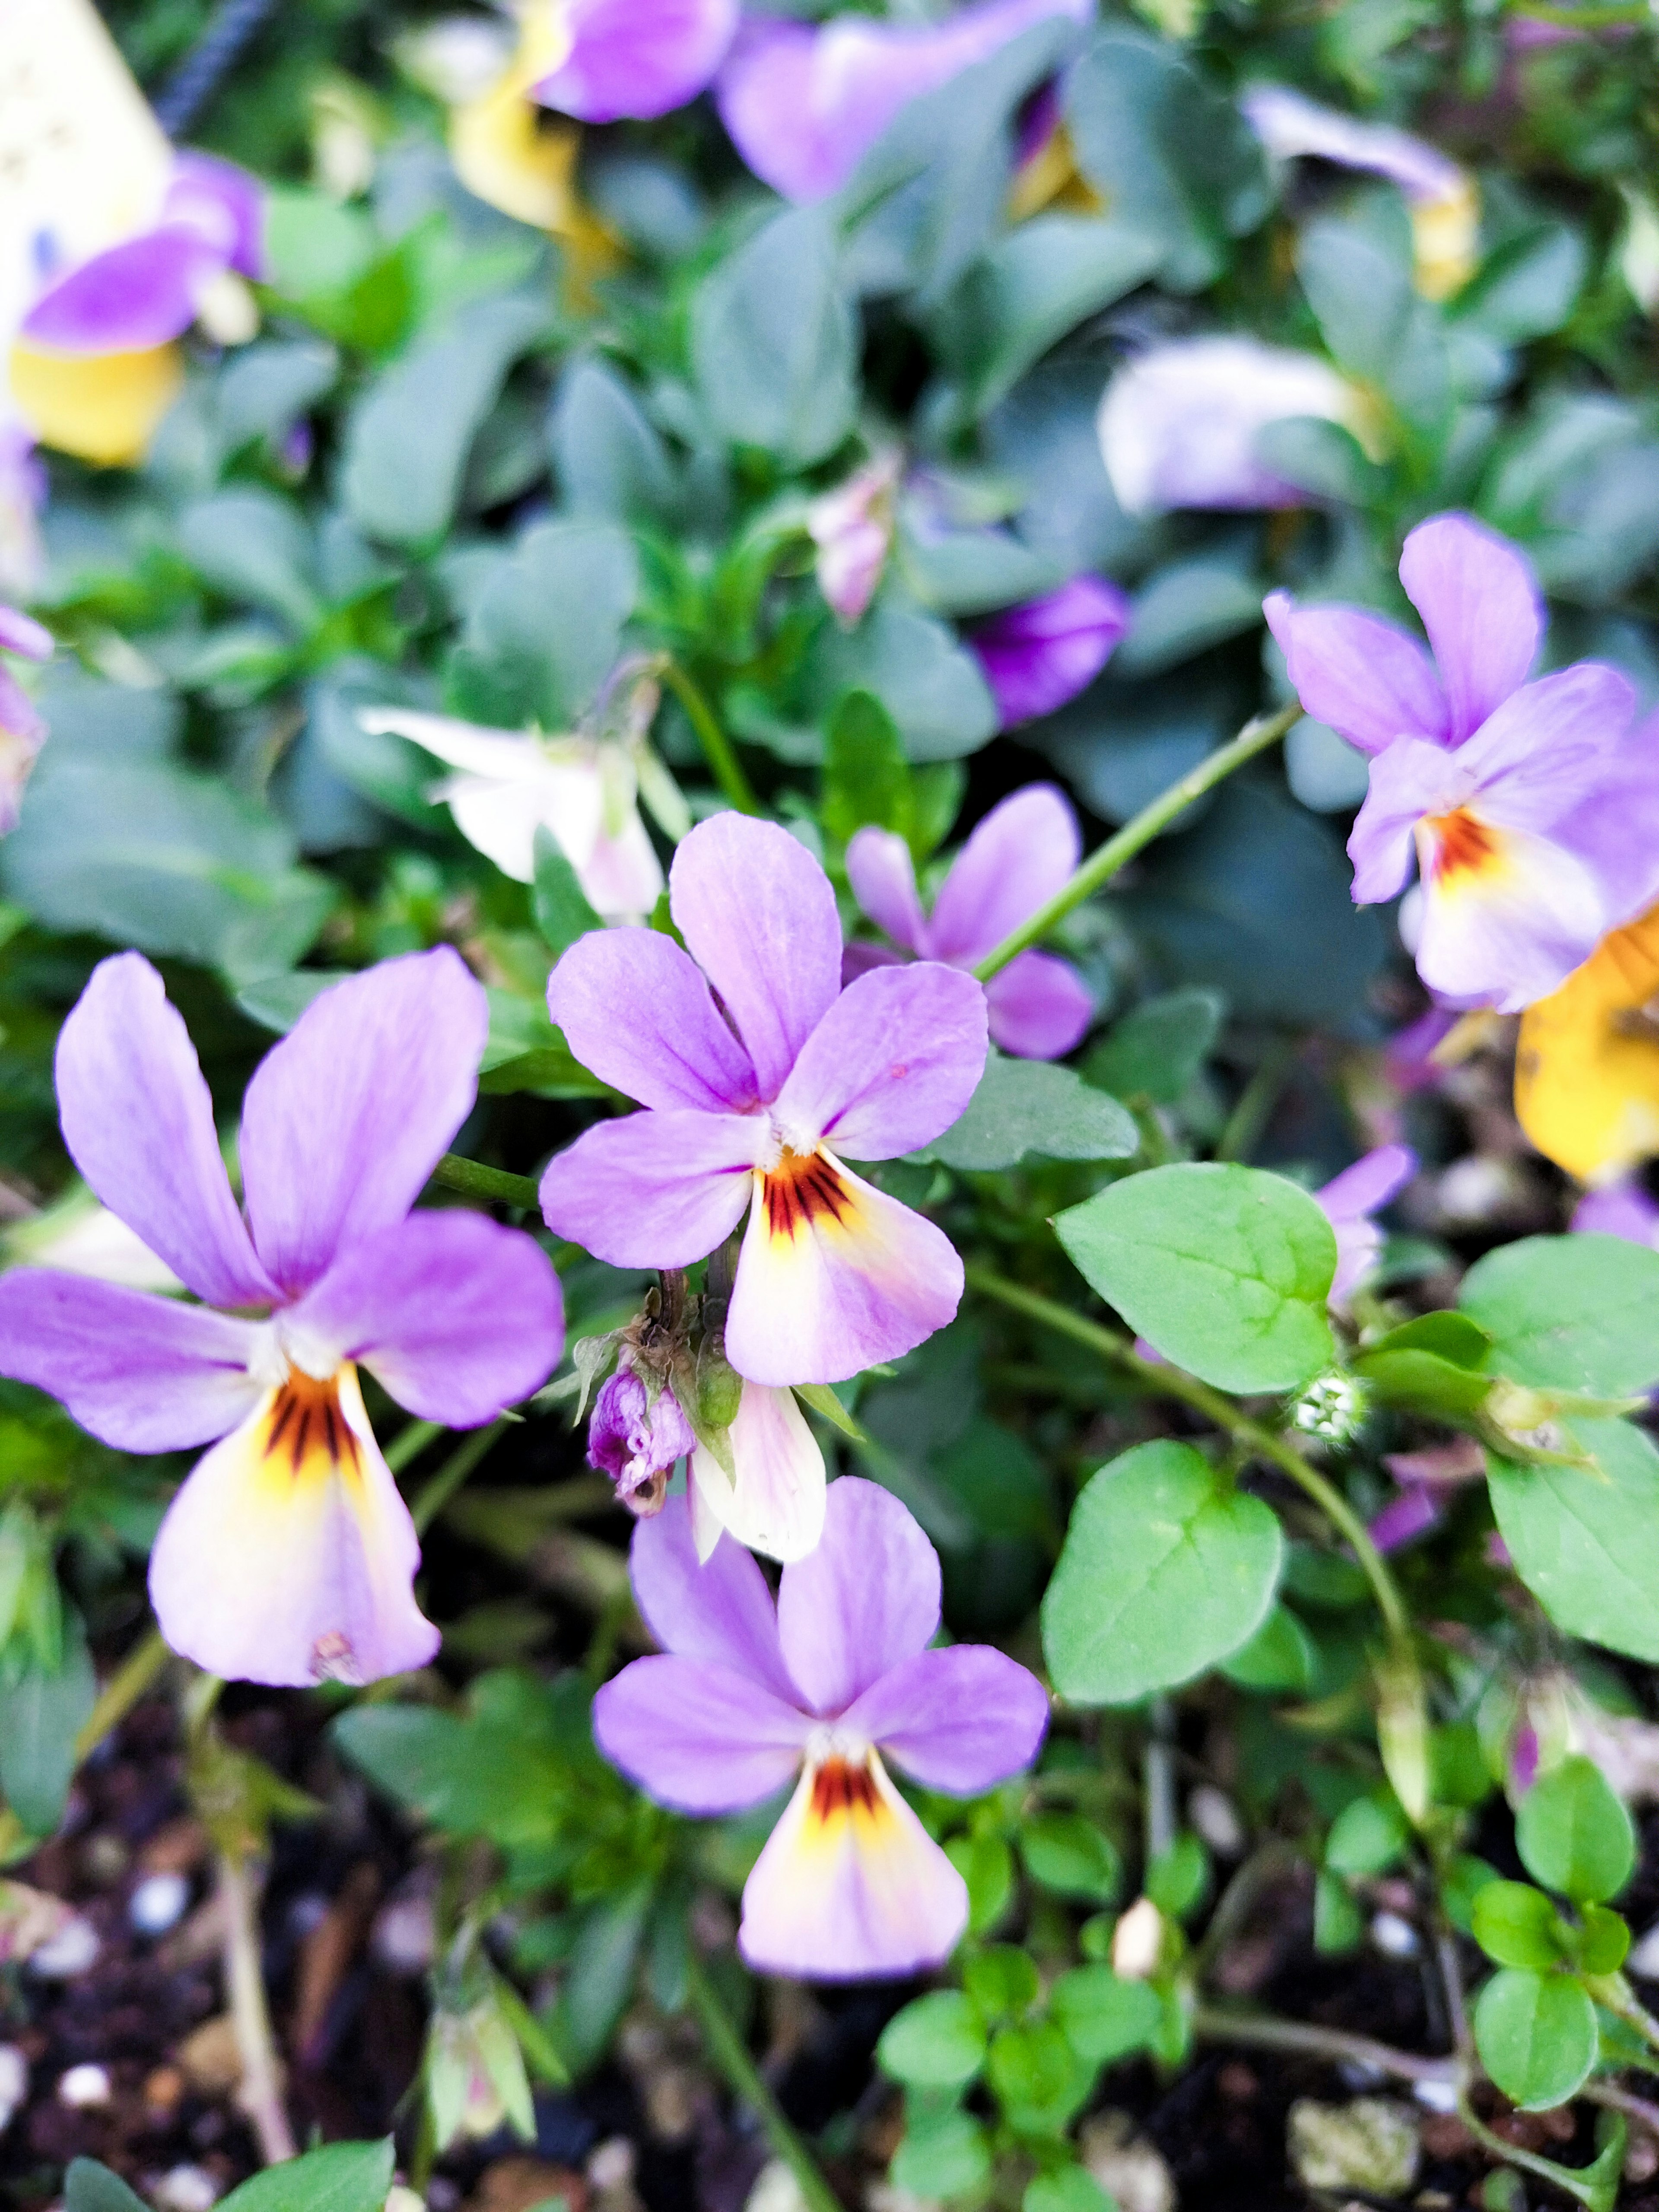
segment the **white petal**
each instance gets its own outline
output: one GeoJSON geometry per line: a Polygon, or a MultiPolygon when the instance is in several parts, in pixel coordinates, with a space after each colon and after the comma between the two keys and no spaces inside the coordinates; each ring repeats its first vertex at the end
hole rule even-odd
{"type": "Polygon", "coordinates": [[[717,1517],[741,1544],[785,1562],[803,1558],[816,1547],[823,1529],[827,1480],[823,1455],[791,1390],[745,1382],[730,1435],[737,1480],[729,1481],[708,1452],[701,1446],[694,1457],[694,1474],[705,1497],[705,1510],[717,1517]]]}

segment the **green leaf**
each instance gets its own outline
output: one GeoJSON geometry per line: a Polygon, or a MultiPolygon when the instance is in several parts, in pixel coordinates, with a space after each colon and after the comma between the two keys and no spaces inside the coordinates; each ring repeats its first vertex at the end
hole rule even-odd
{"type": "Polygon", "coordinates": [[[714,428],[730,446],[762,447],[788,465],[806,466],[829,455],[852,430],[857,406],[857,326],[852,302],[838,276],[836,233],[826,210],[806,206],[776,215],[705,277],[692,301],[690,343],[694,376],[714,428]]]}
{"type": "Polygon", "coordinates": [[[1339,1814],[1329,1830],[1324,1854],[1326,1863],[1338,1873],[1351,1876],[1379,1875],[1397,1862],[1410,1837],[1410,1823],[1392,1790],[1356,1798],[1339,1814]]]}
{"type": "Polygon", "coordinates": [[[1565,1956],[1555,1908],[1543,1892],[1527,1883],[1502,1880],[1489,1882],[1474,1899],[1471,1915],[1472,1932],[1483,1950],[1498,1965],[1543,1972],[1560,1963],[1565,1956]]]}
{"type": "Polygon", "coordinates": [[[1451,314],[1455,323],[1471,323],[1504,344],[1522,343],[1559,330],[1571,314],[1587,274],[1588,257],[1584,240],[1576,229],[1556,221],[1530,226],[1495,249],[1458,296],[1451,314]]]}
{"type": "Polygon", "coordinates": [[[1493,1372],[1522,1382],[1561,1387],[1607,1398],[1643,1394],[1659,1379],[1659,1252],[1609,1235],[1580,1234],[1532,1237],[1498,1248],[1476,1262],[1463,1280],[1458,1304],[1493,1339],[1489,1364],[1493,1372]]]}
{"type": "Polygon", "coordinates": [[[1200,1907],[1208,1892],[1211,1873],[1209,1856],[1200,1838],[1191,1831],[1184,1831],[1146,1868],[1145,1893],[1166,1917],[1178,1921],[1186,1919],[1200,1907]]]}
{"type": "Polygon", "coordinates": [[[989,1946],[968,1960],[964,1972],[965,1993],[986,2020],[992,2021],[1023,2011],[1036,2002],[1041,1986],[1036,1966],[1028,1953],[1012,1943],[989,1946]]]}
{"type": "Polygon", "coordinates": [[[827,732],[823,774],[821,817],[825,833],[844,844],[863,826],[874,825],[908,837],[914,813],[910,773],[896,726],[881,702],[867,690],[850,690],[836,708],[827,732]]]}
{"type": "Polygon", "coordinates": [[[392,2141],[334,2143],[254,2176],[223,2200],[222,2212],[381,2212],[393,2179],[396,2156],[392,2141]]]}
{"type": "Polygon", "coordinates": [[[537,927],[556,957],[584,935],[605,926],[583,890],[575,869],[551,831],[541,824],[535,832],[532,909],[537,927]]]}
{"type": "Polygon", "coordinates": [[[223,596],[271,613],[303,636],[319,621],[323,608],[316,584],[311,536],[298,509],[272,491],[239,485],[190,505],[181,514],[177,525],[181,551],[204,580],[223,596]]]}
{"type": "Polygon", "coordinates": [[[879,701],[900,732],[907,756],[912,763],[951,763],[982,747],[998,731],[998,711],[980,665],[949,624],[887,592],[852,632],[826,623],[808,654],[804,674],[808,710],[815,720],[827,724],[842,698],[854,690],[866,690],[879,701]]]}
{"type": "Polygon", "coordinates": [[[584,2073],[601,2058],[630,1996],[655,1888],[648,1877],[595,1901],[584,1912],[558,2002],[555,2030],[556,2043],[576,2075],[584,2073]]]}
{"type": "Polygon", "coordinates": [[[1313,1686],[1317,1657],[1311,1638],[1297,1616],[1281,1602],[1274,1606],[1260,1629],[1239,1651],[1220,1663],[1220,1671],[1240,1687],[1267,1692],[1305,1692],[1313,1686]]]}
{"type": "Polygon", "coordinates": [[[1022,2212],[1117,2212],[1116,2204],[1084,2166],[1070,2163],[1056,2171],[1036,2175],[1027,2185],[1022,2202],[1022,2212]]]}
{"type": "Polygon", "coordinates": [[[999,1836],[952,1837],[945,1845],[945,1854],[967,1886],[969,1895],[969,1932],[975,1936],[985,1935],[998,1923],[1012,1895],[1014,1882],[1013,1856],[1007,1843],[999,1836]]]}
{"type": "Polygon", "coordinates": [[[1127,1178],[1059,1216],[1054,1225],[1065,1249],[1093,1288],[1164,1356],[1219,1388],[1240,1393],[1295,1390],[1333,1363],[1334,1350],[1326,1304],[1336,1267],[1336,1240],[1328,1221],[1312,1197],[1280,1176],[1234,1164],[1192,1164],[1161,1167],[1127,1178]]]}
{"type": "Polygon", "coordinates": [[[988,2084],[1005,2106],[1014,2110],[1049,2107],[1066,2103],[1071,2095],[1086,2096],[1089,2083],[1065,2034],[1054,2021],[1040,2019],[1000,2028],[992,2039],[987,2063],[988,2084]]]}
{"type": "Polygon", "coordinates": [[[1441,1895],[1449,1920],[1462,1933],[1472,1934],[1474,1906],[1483,1889],[1499,1877],[1489,1863],[1472,1854],[1458,1854],[1452,1858],[1443,1875],[1441,1895]]]}
{"type": "Polygon", "coordinates": [[[966,1996],[955,1990],[937,1990],[911,2002],[888,2023],[877,2045],[877,2057],[884,2071],[908,2087],[955,2088],[970,2081],[984,2063],[988,2045],[983,2026],[966,1996]]]}
{"type": "Polygon", "coordinates": [[[1144,1981],[1121,1979],[1104,1963],[1091,1963],[1060,1973],[1049,1991],[1050,2009],[1079,2057],[1091,2066],[1109,2066],[1152,2045],[1161,2023],[1162,2002],[1157,1991],[1144,1981]]]}
{"type": "Polygon", "coordinates": [[[1521,1466],[1488,1454],[1489,1489],[1498,1528],[1520,1576],[1556,1623],[1569,1632],[1639,1659],[1659,1662],[1659,1452],[1645,1434],[1625,1420],[1575,1422],[1570,1434],[1595,1460],[1594,1467],[1521,1466]]]}
{"type": "Polygon", "coordinates": [[[1497,2087],[1522,2110],[1547,2111],[1565,2103],[1580,2088],[1595,2063],[1598,2029],[1594,2004],[1581,1984],[1565,1974],[1506,1967],[1499,1970],[1482,1990],[1474,2012],[1475,2039],[1481,2060],[1497,2087]]]}
{"type": "Polygon", "coordinates": [[[450,706],[468,717],[503,727],[534,723],[550,732],[571,728],[592,702],[619,656],[623,626],[633,611],[640,586],[638,560],[629,538],[612,523],[570,520],[540,524],[526,532],[512,554],[494,561],[471,602],[463,640],[450,656],[446,681],[450,706]]]}
{"type": "Polygon", "coordinates": [[[662,520],[672,514],[677,489],[665,446],[626,381],[605,362],[589,358],[576,361],[565,374],[548,425],[555,464],[571,513],[618,521],[662,520]]]}
{"type": "Polygon", "coordinates": [[[1028,1871],[1036,1883],[1059,1895],[1097,1904],[1107,1904],[1117,1894],[1121,1877],[1120,1856],[1107,1835],[1079,1813],[1048,1812],[1034,1814],[1021,1826],[1020,1848],[1028,1871]]]}
{"type": "Polygon", "coordinates": [[[1356,1949],[1364,1937],[1364,1913],[1344,1878],[1327,1869],[1321,1868],[1316,1875],[1314,1940],[1316,1951],[1322,1956],[1343,1955],[1356,1949]]]}
{"type": "Polygon", "coordinates": [[[1130,629],[1114,656],[1114,670],[1119,675],[1149,678],[1176,666],[1228,639],[1259,626],[1262,592],[1259,580],[1235,563],[1211,556],[1178,561],[1156,573],[1142,587],[1135,600],[1130,629]]]}
{"type": "Polygon", "coordinates": [[[1044,1650],[1057,1691],[1080,1705],[1124,1705],[1191,1679],[1244,1645],[1261,1625],[1272,1604],[1283,1564],[1284,1543],[1279,1522],[1267,1505],[1226,1484],[1192,1446],[1164,1440],[1135,1447],[1098,1471],[1080,1495],[1042,1612],[1044,1650]]]}
{"type": "Polygon", "coordinates": [[[79,1614],[65,1606],[61,1665],[49,1673],[33,1657],[20,1678],[0,1694],[0,1792],[27,1832],[34,1836],[51,1836],[60,1824],[77,1761],[76,1737],[91,1712],[96,1697],[96,1680],[79,1614]]]}
{"type": "Polygon", "coordinates": [[[1049,1062],[1006,1056],[991,1048],[981,1079],[961,1118],[938,1139],[908,1157],[920,1162],[934,1162],[961,1171],[994,1171],[1015,1167],[1030,1157],[1085,1161],[1132,1158],[1139,1147],[1139,1134],[1133,1120],[1123,1107],[1072,1070],[1049,1062]]]}
{"type": "Polygon", "coordinates": [[[1592,1903],[1582,1906],[1577,1951],[1577,1961],[1584,1972],[1599,1976],[1612,1975],[1621,1967],[1631,1949],[1631,1929],[1622,1916],[1602,1905],[1592,1903]]]}
{"type": "Polygon", "coordinates": [[[64,2212],[148,2212],[143,2203],[125,2183],[106,2167],[87,2158],[77,2158],[71,2162],[65,2176],[64,2212]]]}
{"type": "Polygon", "coordinates": [[[1516,1846],[1524,1864],[1537,1881],[1577,1903],[1602,1903],[1616,1895],[1629,1881],[1636,1863],[1636,1838],[1630,1815],[1623,1802],[1589,1759],[1575,1754],[1541,1776],[1522,1798],[1516,1817],[1516,1846]]]}
{"type": "Polygon", "coordinates": [[[446,1832],[459,1836],[485,1835],[501,1846],[545,1840],[555,1819],[555,1805],[570,1786],[568,1764],[556,1736],[556,1717],[546,1690],[523,1676],[504,1674],[481,1677],[472,1688],[473,1710],[465,1716],[406,1705],[358,1705],[337,1717],[331,1732],[339,1750],[382,1790],[446,1832]]]}
{"type": "Polygon", "coordinates": [[[1144,1097],[1156,1103],[1171,1103],[1180,1097],[1200,1069],[1220,1030],[1226,1006],[1220,994],[1212,990],[1186,989],[1158,995],[1141,1002],[1115,1024],[1106,1038],[1089,1053],[1083,1070],[1089,1081],[1121,1098],[1144,1097]]]}
{"type": "Polygon", "coordinates": [[[966,2112],[949,2109],[934,2114],[912,2113],[904,2138],[893,2158],[890,2170],[893,2185],[914,2197],[937,2202],[967,2194],[981,2186],[991,2172],[991,2152],[983,2128],[966,2112]]]}

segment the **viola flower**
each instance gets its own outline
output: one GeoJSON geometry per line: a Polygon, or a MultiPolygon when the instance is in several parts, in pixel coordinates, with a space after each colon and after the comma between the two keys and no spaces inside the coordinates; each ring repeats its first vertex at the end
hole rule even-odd
{"type": "Polygon", "coordinates": [[[1461,289],[1474,272],[1478,258],[1480,204],[1476,186],[1465,170],[1438,149],[1389,125],[1366,123],[1314,102],[1286,87],[1262,83],[1244,92],[1238,105],[1268,154],[1281,163],[1308,156],[1386,179],[1398,186],[1410,208],[1419,291],[1430,300],[1444,300],[1461,289]]]}
{"type": "MultiPolygon", "coordinates": [[[[1081,840],[1073,809],[1055,786],[1035,783],[1000,801],[979,823],[955,860],[927,916],[921,911],[910,850],[902,836],[871,826],[857,831],[845,857],[848,879],[860,908],[906,954],[968,970],[1060,890],[1081,861],[1081,840]]],[[[1018,955],[985,987],[990,1038],[1005,1052],[1036,1059],[1060,1058],[1078,1043],[1093,1019],[1094,998],[1069,962],[1030,948],[1018,955]]],[[[845,980],[902,957],[878,945],[849,944],[842,961],[845,980]]]]}
{"type": "Polygon", "coordinates": [[[715,93],[725,126],[750,171],[785,198],[801,204],[821,200],[842,186],[903,107],[997,52],[1034,24],[1060,17],[1082,23],[1093,15],[1092,0],[980,0],[935,26],[900,25],[844,15],[818,26],[756,16],[744,23],[719,76],[715,93]]]}
{"type": "Polygon", "coordinates": [[[1355,607],[1297,608],[1286,592],[1270,594],[1264,608],[1304,708],[1372,757],[1369,791],[1349,842],[1357,903],[1387,902],[1406,887],[1414,852],[1424,890],[1416,961],[1425,984],[1455,1004],[1516,1012],[1555,990],[1605,935],[1651,904],[1659,888],[1659,777],[1654,774],[1654,728],[1633,729],[1634,693],[1623,674],[1588,661],[1528,682],[1545,627],[1541,594],[1520,550],[1465,516],[1453,513],[1422,523],[1407,538],[1399,573],[1428,633],[1436,660],[1397,625],[1355,607]]]}
{"type": "Polygon", "coordinates": [[[1338,1264],[1328,1298],[1331,1307],[1346,1313],[1355,1289],[1373,1271],[1384,1243],[1384,1233],[1373,1217],[1389,1205],[1416,1176],[1419,1163],[1414,1150],[1402,1144],[1392,1143],[1376,1148],[1313,1194],[1336,1234],[1338,1264]]]}
{"type": "Polygon", "coordinates": [[[547,829],[568,858],[590,905],[605,919],[649,915],[664,887],[663,872],[637,809],[641,772],[659,811],[670,813],[672,834],[682,834],[690,821],[665,768],[642,745],[574,735],[553,738],[489,728],[432,714],[388,707],[362,711],[359,721],[370,733],[390,733],[411,740],[458,772],[432,787],[431,799],[447,803],[458,829],[471,845],[514,881],[532,882],[536,831],[547,829]]]}
{"type": "Polygon", "coordinates": [[[1610,1235],[1659,1250],[1659,1206],[1640,1182],[1631,1176],[1586,1193],[1576,1207],[1569,1226],[1571,1233],[1596,1233],[1610,1235]]]}
{"type": "Polygon", "coordinates": [[[912,1348],[954,1316],[963,1290],[962,1262],[941,1231],[851,1172],[842,1158],[890,1158],[932,1140],[964,1111],[982,1072],[987,1046],[985,995],[973,978],[934,963],[875,970],[841,989],[842,939],[834,893],[819,864],[780,825],[726,813],[699,824],[678,847],[669,876],[672,918],[689,951],[654,929],[590,932],[567,951],[549,980],[549,1010],[580,1062],[647,1109],[592,1128],[550,1161],[540,1189],[547,1224],[613,1266],[678,1268],[706,1257],[750,1214],[725,1327],[726,1358],[748,1380],[771,1385],[836,1382],[912,1348]]]}
{"type": "MultiPolygon", "coordinates": [[[[46,723],[4,661],[0,658],[0,836],[16,827],[27,780],[47,734],[46,723]]],[[[38,663],[50,658],[54,649],[54,640],[43,626],[15,609],[0,605],[0,649],[38,663]]]]}
{"type": "Polygon", "coordinates": [[[34,456],[33,441],[21,422],[4,420],[5,394],[0,389],[0,594],[26,599],[37,596],[45,576],[46,564],[39,518],[46,495],[46,473],[34,456]]]}
{"type": "Polygon", "coordinates": [[[533,88],[536,101],[591,124],[654,118],[687,104],[710,83],[731,46],[739,24],[740,0],[565,0],[555,13],[566,45],[564,53],[533,88]]]}
{"type": "Polygon", "coordinates": [[[1401,1548],[1440,1523],[1449,1492],[1460,1486],[1486,1478],[1486,1451],[1479,1438],[1462,1435],[1449,1443],[1412,1452],[1384,1455],[1383,1462],[1400,1486],[1398,1493],[1370,1522],[1368,1531],[1378,1551],[1386,1553],[1401,1548]]]}
{"type": "Polygon", "coordinates": [[[257,1068],[244,1098],[240,1143],[246,1213],[232,1197],[198,1062],[155,969],[134,951],[100,963],[60,1033],[55,1071],[64,1142],[92,1189],[203,1303],[196,1305],[50,1269],[23,1267],[0,1277],[0,1373],[52,1392],[92,1434],[119,1450],[156,1453],[212,1443],[169,1507],[150,1557],[149,1595],[172,1648],[215,1674],[278,1685],[367,1680],[423,1665],[440,1642],[411,1594],[419,1540],[368,1424],[357,1379],[362,1364],[414,1415],[454,1427],[478,1426],[536,1389],[556,1363],[563,1340],[560,1286],[532,1238],[468,1211],[410,1212],[471,1105],[489,1020],[484,993],[450,948],[392,960],[322,993],[257,1068]]]}
{"type": "Polygon", "coordinates": [[[975,629],[968,641],[994,697],[1003,730],[1054,712],[1083,690],[1098,675],[1129,626],[1130,611],[1128,599],[1118,587],[1095,576],[1079,576],[1056,590],[1007,610],[975,629]]]}
{"type": "Polygon", "coordinates": [[[1106,389],[1097,421],[1103,462],[1119,505],[1129,514],[1142,515],[1176,509],[1259,510],[1305,506],[1308,493],[1275,473],[1256,456],[1257,441],[1270,425],[1310,416],[1338,423],[1366,442],[1370,434],[1359,394],[1316,356],[1262,344],[1249,337],[1215,335],[1151,346],[1119,368],[1106,389]]]}
{"type": "Polygon", "coordinates": [[[1607,937],[1558,990],[1526,1009],[1521,1025],[1516,1058],[1515,1110],[1522,1128],[1538,1151],[1583,1182],[1596,1185],[1659,1153],[1659,906],[1607,937]]]}
{"type": "Polygon", "coordinates": [[[757,1972],[829,1981],[908,1974],[942,1962],[967,1924],[967,1887],[888,1778],[887,1757],[927,1789],[967,1796],[987,1790],[1029,1765],[1047,1729],[1048,1698],[1038,1681],[1011,1659],[986,1645],[928,1649],[939,1621],[940,1573],[936,1553],[905,1506],[876,1483],[846,1476],[830,1487],[823,1540],[811,1556],[785,1566],[775,1607],[758,1566],[745,1551],[725,1543],[700,1567],[684,1499],[635,1530],[629,1569],[637,1604],[664,1654],[635,1661],[596,1694],[592,1730],[602,1753],[658,1802],[695,1816],[722,1815],[749,1808],[801,1778],[744,1887],[738,1948],[757,1972]]]}
{"type": "Polygon", "coordinates": [[[806,528],[817,549],[816,575],[822,594],[840,623],[849,628],[860,622],[879,586],[894,538],[894,495],[902,467],[899,455],[891,454],[865,465],[836,489],[813,500],[806,511],[806,528]]]}

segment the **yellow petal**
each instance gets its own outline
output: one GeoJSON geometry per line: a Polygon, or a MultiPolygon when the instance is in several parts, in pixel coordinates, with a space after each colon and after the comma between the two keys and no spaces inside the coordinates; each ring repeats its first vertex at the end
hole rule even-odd
{"type": "Polygon", "coordinates": [[[19,341],[12,348],[9,364],[11,393],[23,422],[39,442],[100,465],[127,465],[142,459],[161,421],[181,388],[184,370],[176,344],[138,350],[92,355],[67,354],[19,341]]]}
{"type": "Polygon", "coordinates": [[[1516,1115],[1528,1137],[1539,1151],[1583,1182],[1601,1182],[1659,1152],[1659,1033],[1645,1022],[1644,1011],[1659,994],[1659,907],[1640,920],[1605,939],[1596,951],[1553,994],[1527,1009],[1521,1021],[1514,1095],[1516,1115]]]}
{"type": "Polygon", "coordinates": [[[1422,296],[1433,301],[1448,299],[1460,290],[1473,274],[1479,259],[1480,203],[1476,185],[1468,176],[1460,176],[1458,183],[1442,197],[1416,203],[1412,209],[1416,288],[1422,296]]]}

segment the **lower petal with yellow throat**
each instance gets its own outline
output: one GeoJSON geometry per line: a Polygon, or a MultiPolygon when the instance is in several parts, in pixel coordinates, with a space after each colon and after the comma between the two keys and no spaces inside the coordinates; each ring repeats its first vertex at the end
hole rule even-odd
{"type": "Polygon", "coordinates": [[[1555,993],[1526,1010],[1522,1018],[1516,1066],[1515,1103],[1517,1120],[1538,1151],[1587,1183],[1605,1181],[1659,1152],[1659,907],[1626,928],[1612,933],[1555,993]]]}

